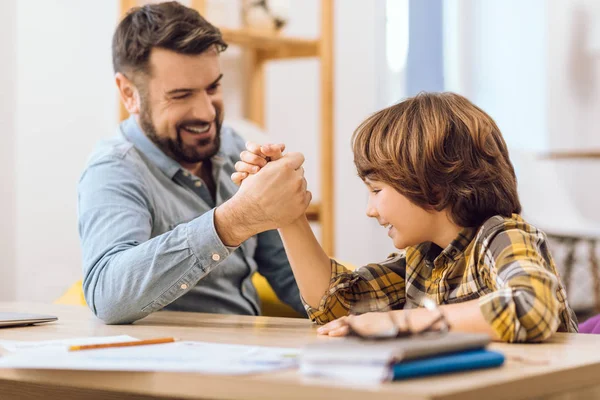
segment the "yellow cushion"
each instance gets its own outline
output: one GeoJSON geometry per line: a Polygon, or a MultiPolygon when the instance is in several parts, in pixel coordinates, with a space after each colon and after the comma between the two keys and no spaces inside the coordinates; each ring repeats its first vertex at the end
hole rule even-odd
{"type": "MultiPolygon", "coordinates": [[[[261,275],[256,272],[253,276],[252,281],[256,288],[261,302],[262,314],[266,316],[295,317],[300,317],[300,315],[290,307],[279,300],[266,279],[261,275]]],[[[55,302],[55,304],[78,305],[86,306],[86,301],[83,292],[81,279],[75,283],[59,298],[55,302]]]]}
{"type": "Polygon", "coordinates": [[[261,304],[262,315],[266,316],[289,317],[303,317],[286,304],[279,300],[266,278],[258,273],[255,273],[252,277],[252,281],[258,293],[261,304]]]}
{"type": "Polygon", "coordinates": [[[76,305],[81,305],[86,306],[86,303],[82,287],[82,280],[80,280],[75,283],[60,297],[53,303],[57,304],[76,305]]]}
{"type": "MultiPolygon", "coordinates": [[[[301,317],[297,312],[287,305],[280,301],[266,279],[258,273],[255,273],[252,278],[252,282],[257,290],[261,304],[262,315],[268,316],[289,317],[301,317]]],[[[59,298],[55,302],[55,304],[78,305],[86,305],[82,287],[82,279],[75,283],[59,298]]],[[[350,264],[342,263],[343,265],[352,270],[357,268],[350,264]]]]}

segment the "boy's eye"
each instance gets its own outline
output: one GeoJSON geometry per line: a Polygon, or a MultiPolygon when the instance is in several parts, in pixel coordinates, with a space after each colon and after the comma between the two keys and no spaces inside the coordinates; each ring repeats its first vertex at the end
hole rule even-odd
{"type": "Polygon", "coordinates": [[[379,193],[381,190],[379,189],[371,189],[371,192],[375,194],[379,193]]]}

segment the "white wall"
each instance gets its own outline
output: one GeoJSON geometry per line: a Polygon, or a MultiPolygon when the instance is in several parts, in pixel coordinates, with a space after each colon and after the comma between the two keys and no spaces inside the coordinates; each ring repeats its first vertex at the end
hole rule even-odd
{"type": "MultiPolygon", "coordinates": [[[[448,88],[466,95],[491,115],[497,122],[508,144],[514,149],[538,152],[569,149],[596,150],[600,148],[600,25],[600,3],[592,0],[533,0],[524,2],[516,0],[494,1],[464,0],[445,0],[444,5],[446,9],[446,73],[448,88]]],[[[550,184],[555,190],[522,197],[524,214],[541,203],[557,212],[548,212],[544,220],[554,225],[566,222],[561,218],[563,205],[556,205],[554,191],[561,190],[584,219],[600,223],[600,210],[597,205],[600,191],[595,183],[600,177],[600,160],[577,161],[561,161],[550,184]]],[[[576,257],[576,275],[573,280],[577,289],[568,293],[573,305],[582,309],[591,303],[588,250],[580,248],[576,257]]],[[[528,178],[543,179],[536,167],[519,169],[517,162],[517,177],[524,183],[528,178]]],[[[559,269],[564,265],[564,249],[554,243],[553,249],[559,269]]],[[[520,186],[520,193],[531,192],[520,186]]]]}
{"type": "MultiPolygon", "coordinates": [[[[599,2],[587,0],[549,0],[547,6],[547,51],[545,61],[547,65],[546,84],[548,88],[547,125],[547,138],[550,149],[565,149],[596,150],[600,149],[600,34],[600,23],[599,2]]],[[[598,200],[600,193],[597,183],[600,178],[600,160],[561,161],[557,174],[557,184],[563,187],[567,196],[570,196],[574,206],[583,216],[586,221],[600,225],[600,211],[598,200]]],[[[593,306],[593,280],[590,272],[589,255],[589,248],[585,244],[578,246],[575,256],[576,264],[571,278],[572,284],[571,289],[568,293],[572,306],[581,309],[593,306]]],[[[562,251],[554,254],[560,264],[566,254],[562,251]]],[[[596,249],[596,255],[600,257],[600,249],[596,249]]]]}
{"type": "MultiPolygon", "coordinates": [[[[600,149],[600,47],[600,22],[599,3],[585,0],[573,0],[566,2],[558,0],[553,0],[549,3],[548,14],[548,50],[547,55],[548,73],[546,77],[549,90],[548,103],[548,139],[550,148],[583,149],[600,149]]],[[[574,198],[577,205],[586,217],[600,222],[600,212],[597,200],[600,196],[600,191],[594,183],[600,179],[600,160],[573,162],[563,168],[562,172],[565,186],[575,194],[574,198]]]]}
{"type": "Polygon", "coordinates": [[[598,3],[587,0],[572,0],[568,1],[552,0],[548,7],[548,49],[546,61],[548,66],[547,85],[552,89],[549,93],[548,123],[548,134],[551,147],[574,148],[600,148],[599,127],[600,125],[600,47],[600,38],[594,36],[599,36],[600,15],[598,11],[598,3]]]}
{"type": "Polygon", "coordinates": [[[15,41],[16,35],[16,0],[5,0],[0,7],[0,51],[2,59],[0,63],[0,134],[2,138],[2,145],[0,145],[0,221],[3,221],[0,225],[0,300],[10,300],[14,298],[16,280],[15,275],[15,213],[16,209],[15,202],[15,138],[14,131],[15,121],[14,114],[16,109],[15,102],[16,45],[15,41]]]}
{"type": "Polygon", "coordinates": [[[448,0],[444,2],[445,46],[445,73],[446,89],[465,95],[494,118],[508,143],[513,146],[539,150],[548,148],[547,115],[547,77],[546,52],[548,42],[546,20],[546,0],[534,0],[523,2],[518,0],[492,1],[466,0],[448,0]]]}
{"type": "Polygon", "coordinates": [[[77,0],[32,0],[18,2],[16,12],[17,46],[15,155],[16,165],[16,238],[17,298],[21,300],[48,301],[55,299],[73,282],[81,277],[81,260],[76,221],[76,185],[86,159],[96,140],[114,134],[117,116],[117,100],[112,77],[110,39],[118,16],[116,2],[84,2],[77,0]]]}
{"type": "Polygon", "coordinates": [[[335,32],[335,135],[336,157],[335,163],[336,231],[336,254],[338,258],[360,265],[385,259],[389,253],[395,250],[386,230],[379,226],[376,220],[366,217],[366,211],[368,192],[362,182],[357,176],[353,161],[350,138],[357,126],[367,117],[381,107],[382,83],[382,65],[385,61],[383,10],[385,10],[385,1],[344,0],[335,2],[336,9],[335,32]]]}

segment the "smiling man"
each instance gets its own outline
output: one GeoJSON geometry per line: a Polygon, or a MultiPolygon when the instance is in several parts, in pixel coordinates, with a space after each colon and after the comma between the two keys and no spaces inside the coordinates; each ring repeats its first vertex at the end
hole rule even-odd
{"type": "Polygon", "coordinates": [[[79,184],[79,228],[83,252],[84,292],[88,304],[95,314],[107,323],[130,323],[163,308],[173,310],[258,315],[261,307],[250,276],[257,270],[266,277],[280,298],[298,311],[304,313],[296,284],[280,239],[270,216],[279,214],[278,204],[291,204],[291,218],[302,216],[310,200],[303,174],[301,155],[292,153],[264,168],[268,174],[254,177],[239,191],[229,178],[244,146],[243,140],[223,124],[222,78],[219,56],[227,47],[218,30],[193,10],[174,1],[133,9],[119,24],[113,38],[113,62],[116,81],[122,100],[132,117],[121,123],[116,136],[99,144],[90,158],[79,184]],[[262,199],[277,199],[268,203],[262,199]]]}

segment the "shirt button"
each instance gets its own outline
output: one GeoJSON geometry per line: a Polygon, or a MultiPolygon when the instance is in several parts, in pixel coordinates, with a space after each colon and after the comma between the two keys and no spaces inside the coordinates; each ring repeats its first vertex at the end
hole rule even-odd
{"type": "Polygon", "coordinates": [[[188,285],[184,283],[185,284],[183,284],[179,287],[183,290],[186,290],[188,287],[188,285]]]}
{"type": "Polygon", "coordinates": [[[221,257],[220,256],[220,255],[215,253],[215,254],[212,255],[212,259],[215,261],[219,261],[221,257]]]}

